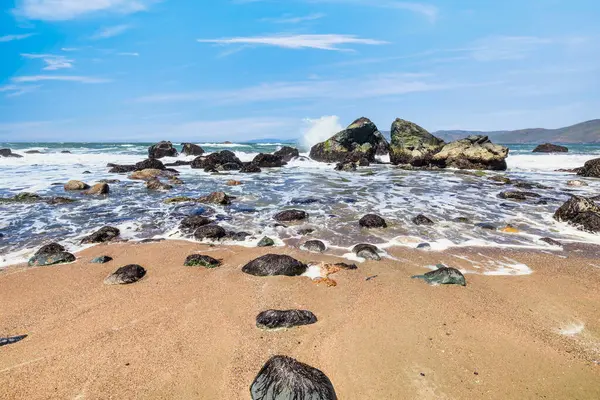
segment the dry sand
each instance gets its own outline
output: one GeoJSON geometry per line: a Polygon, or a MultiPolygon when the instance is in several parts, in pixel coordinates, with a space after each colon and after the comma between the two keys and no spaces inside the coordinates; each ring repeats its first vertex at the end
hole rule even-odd
{"type": "Polygon", "coordinates": [[[487,249],[459,249],[440,253],[398,249],[392,252],[397,259],[362,263],[357,271],[342,271],[332,276],[338,286],[317,285],[306,277],[252,277],[241,272],[241,266],[256,257],[271,252],[289,254],[303,261],[341,261],[334,257],[317,255],[290,248],[262,249],[219,247],[176,241],[159,243],[99,245],[79,253],[76,264],[36,268],[20,266],[0,271],[0,336],[28,334],[26,340],[0,348],[0,399],[249,399],[249,385],[266,360],[275,353],[291,356],[322,370],[331,379],[340,399],[600,399],[600,262],[591,251],[562,253],[503,251],[487,249]],[[506,276],[467,275],[468,287],[430,286],[409,276],[427,271],[423,266],[442,262],[474,271],[472,262],[456,258],[456,254],[484,264],[507,257],[525,264],[534,271],[532,275],[506,276]],[[312,310],[320,320],[315,324],[285,331],[267,332],[255,328],[255,315],[269,308],[282,309],[298,308],[312,310]],[[103,279],[117,268],[130,263],[142,264],[149,272],[141,282],[125,286],[104,286],[103,279]],[[212,270],[182,266],[185,257],[195,251],[225,260],[223,267],[212,270]],[[91,258],[107,254],[116,260],[106,265],[88,264],[91,258]],[[573,333],[582,330],[570,336],[560,333],[561,328],[573,333]]]}

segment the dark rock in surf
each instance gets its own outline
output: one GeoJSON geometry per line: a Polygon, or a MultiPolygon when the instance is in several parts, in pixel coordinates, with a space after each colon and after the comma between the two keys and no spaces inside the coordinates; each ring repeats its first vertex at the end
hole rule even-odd
{"type": "Polygon", "coordinates": [[[183,143],[182,149],[182,153],[186,155],[187,156],[200,156],[204,154],[205,152],[203,148],[202,147],[195,144],[189,143],[183,143]]]}
{"type": "Polygon", "coordinates": [[[506,170],[507,166],[506,159],[509,153],[509,149],[503,146],[492,143],[487,136],[478,135],[475,135],[450,143],[446,145],[437,153],[431,158],[433,164],[443,168],[471,169],[480,170],[506,170]]]}
{"type": "Polygon", "coordinates": [[[105,195],[109,193],[110,192],[110,188],[108,184],[104,183],[97,183],[87,190],[82,192],[82,194],[89,195],[105,195]]]}
{"type": "Polygon", "coordinates": [[[301,246],[304,250],[305,250],[313,252],[320,253],[324,252],[326,250],[326,246],[325,245],[322,241],[318,240],[310,240],[306,242],[301,246]]]}
{"type": "Polygon", "coordinates": [[[539,145],[532,151],[535,153],[565,153],[569,151],[569,149],[568,148],[564,146],[556,145],[550,143],[546,143],[544,144],[539,145]]]}
{"type": "Polygon", "coordinates": [[[76,257],[72,254],[66,251],[66,249],[61,245],[57,243],[51,243],[43,246],[35,253],[33,257],[29,259],[28,264],[30,266],[48,266],[60,264],[68,263],[76,261],[76,257]]]}
{"type": "Polygon", "coordinates": [[[195,230],[194,237],[198,240],[218,240],[224,238],[227,234],[225,230],[221,226],[217,225],[206,225],[202,226],[195,230]]]}
{"type": "Polygon", "coordinates": [[[81,181],[73,180],[69,180],[64,186],[64,190],[67,191],[75,191],[86,190],[90,188],[91,187],[87,184],[81,181]]]}
{"type": "Polygon", "coordinates": [[[298,276],[302,274],[306,271],[307,266],[299,261],[287,255],[268,254],[251,261],[242,268],[242,271],[248,274],[256,276],[276,276],[280,275],[287,276],[298,276]]]}
{"type": "Polygon", "coordinates": [[[205,157],[203,156],[197,158],[192,162],[191,167],[195,169],[216,170],[222,169],[223,171],[223,166],[229,164],[227,171],[228,170],[238,170],[242,168],[243,164],[239,159],[234,153],[228,150],[224,150],[220,152],[213,153],[205,157]]]}
{"type": "Polygon", "coordinates": [[[477,223],[475,226],[482,229],[487,230],[496,231],[497,229],[498,228],[494,225],[489,223],[481,222],[483,223],[477,223]]]}
{"type": "Polygon", "coordinates": [[[349,172],[354,172],[358,169],[356,163],[352,162],[341,162],[343,163],[338,163],[335,168],[336,171],[349,172]]]}
{"type": "Polygon", "coordinates": [[[108,226],[106,226],[88,236],[83,238],[81,242],[83,244],[102,243],[111,241],[120,235],[120,230],[116,228],[108,226]]]}
{"type": "Polygon", "coordinates": [[[277,213],[274,217],[275,220],[279,222],[289,222],[300,221],[304,220],[308,218],[308,214],[301,210],[295,210],[287,210],[277,213]]]}
{"type": "Polygon", "coordinates": [[[595,178],[600,178],[600,158],[599,158],[588,161],[584,165],[577,173],[579,176],[595,178]]]}
{"type": "Polygon", "coordinates": [[[183,219],[179,225],[179,229],[185,234],[191,235],[199,228],[211,224],[213,221],[203,216],[197,215],[192,215],[194,216],[189,216],[183,219]]]}
{"type": "Polygon", "coordinates": [[[26,154],[44,154],[41,151],[37,150],[29,150],[24,152],[26,154]]]}
{"type": "Polygon", "coordinates": [[[352,250],[357,256],[363,258],[367,260],[371,260],[380,261],[382,257],[378,254],[379,250],[376,246],[368,244],[357,244],[352,250]]]}
{"type": "Polygon", "coordinates": [[[71,151],[65,150],[63,150],[59,153],[64,154],[71,154],[71,151]]]}
{"type": "Polygon", "coordinates": [[[131,284],[136,282],[143,278],[146,274],[146,270],[139,265],[131,264],[132,265],[127,265],[118,269],[104,280],[104,284],[109,285],[122,285],[131,284]]]}
{"type": "Polygon", "coordinates": [[[340,268],[344,270],[356,270],[359,268],[354,264],[350,264],[339,262],[341,263],[337,263],[333,264],[335,266],[340,268]]]}
{"type": "Polygon", "coordinates": [[[122,165],[108,164],[107,166],[111,168],[108,172],[111,173],[121,173],[119,174],[126,173],[136,171],[136,167],[133,165],[122,165]]]}
{"type": "Polygon", "coordinates": [[[262,238],[257,245],[257,247],[271,247],[275,245],[275,242],[270,238],[265,236],[265,237],[262,238]]]}
{"type": "Polygon", "coordinates": [[[286,164],[281,157],[273,154],[268,154],[260,153],[253,159],[252,163],[262,168],[275,168],[284,166],[286,164]]]}
{"type": "Polygon", "coordinates": [[[499,198],[508,200],[519,201],[525,201],[531,198],[541,198],[541,195],[538,194],[534,192],[511,191],[504,191],[506,192],[501,192],[498,196],[499,198]]]}
{"type": "Polygon", "coordinates": [[[556,211],[554,215],[554,219],[561,222],[567,222],[581,230],[593,233],[600,232],[600,207],[592,200],[578,196],[573,196],[556,211]]]}
{"type": "Polygon", "coordinates": [[[184,263],[185,266],[200,266],[211,269],[218,267],[222,264],[222,261],[216,259],[206,255],[194,254],[187,257],[184,263]]]}
{"type": "Polygon", "coordinates": [[[21,336],[7,337],[0,337],[0,347],[7,345],[13,344],[18,342],[26,338],[29,335],[19,335],[21,336]]]}
{"type": "Polygon", "coordinates": [[[283,146],[280,150],[274,152],[273,154],[276,156],[280,157],[284,162],[288,162],[292,160],[292,159],[300,156],[298,149],[287,146],[283,146]]]}
{"type": "Polygon", "coordinates": [[[136,163],[134,167],[136,171],[140,171],[148,169],[165,170],[166,168],[164,164],[159,160],[157,159],[150,158],[137,163],[136,163]]]}
{"type": "Polygon", "coordinates": [[[373,214],[368,214],[364,216],[359,220],[359,225],[364,228],[387,228],[387,224],[385,220],[381,217],[377,215],[373,214]]]}
{"type": "Polygon", "coordinates": [[[112,261],[114,259],[109,256],[99,256],[101,257],[97,257],[91,260],[90,263],[97,264],[104,264],[112,261]]]}
{"type": "Polygon", "coordinates": [[[539,239],[540,241],[548,244],[552,246],[561,247],[562,247],[562,243],[558,242],[558,241],[551,238],[546,237],[544,238],[539,239]]]}
{"type": "Polygon", "coordinates": [[[488,180],[500,183],[500,184],[504,184],[504,185],[512,183],[511,179],[505,176],[499,175],[494,175],[496,176],[489,177],[488,180]]]}
{"type": "Polygon", "coordinates": [[[217,204],[222,205],[230,205],[231,203],[231,199],[233,199],[226,194],[227,193],[221,192],[214,192],[206,196],[201,197],[197,201],[201,203],[217,204]]]}
{"type": "Polygon", "coordinates": [[[391,132],[390,158],[391,164],[408,164],[417,167],[421,167],[428,166],[431,162],[433,155],[440,151],[445,144],[444,141],[436,137],[418,125],[398,118],[392,123],[391,132]]]}
{"type": "Polygon", "coordinates": [[[422,225],[429,226],[436,224],[431,219],[424,215],[423,214],[419,214],[419,215],[413,218],[412,221],[415,225],[422,226],[422,225]]]}
{"type": "Polygon", "coordinates": [[[154,159],[159,159],[165,157],[176,157],[178,154],[177,150],[175,149],[170,141],[162,141],[148,148],[148,154],[149,158],[154,159]]]}
{"type": "Polygon", "coordinates": [[[287,329],[300,326],[313,324],[317,322],[317,318],[312,312],[305,310],[287,310],[283,311],[279,310],[268,310],[260,313],[256,318],[256,326],[261,329],[280,329],[284,328],[287,329]]]}
{"type": "Polygon", "coordinates": [[[145,182],[146,187],[148,190],[157,191],[168,191],[173,189],[173,186],[166,184],[162,182],[159,179],[155,178],[154,179],[150,179],[145,182]]]}
{"type": "Polygon", "coordinates": [[[192,161],[188,161],[178,160],[172,163],[165,163],[164,166],[167,167],[187,166],[189,166],[192,164],[192,161]]]}
{"type": "Polygon", "coordinates": [[[421,279],[425,281],[430,284],[437,284],[442,285],[453,284],[457,285],[466,286],[466,281],[464,275],[458,270],[454,268],[450,268],[443,265],[437,265],[438,269],[434,271],[429,272],[423,275],[412,276],[413,279],[421,279]]]}
{"type": "Polygon", "coordinates": [[[251,386],[250,391],[252,400],[337,400],[337,396],[330,380],[323,372],[289,357],[283,356],[273,356],[261,369],[251,386]]]}
{"type": "Polygon", "coordinates": [[[245,241],[247,237],[251,236],[251,234],[247,232],[242,232],[228,231],[226,237],[227,239],[240,242],[245,241]]]}
{"type": "Polygon", "coordinates": [[[261,168],[258,166],[252,163],[248,163],[244,165],[243,166],[240,170],[241,173],[258,173],[262,172],[261,168]]]}

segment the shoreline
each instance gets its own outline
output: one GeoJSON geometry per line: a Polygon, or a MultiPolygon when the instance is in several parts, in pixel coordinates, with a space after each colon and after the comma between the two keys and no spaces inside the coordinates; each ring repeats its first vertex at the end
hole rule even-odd
{"type": "Polygon", "coordinates": [[[572,398],[591,399],[600,397],[600,320],[596,308],[600,301],[600,267],[594,264],[595,247],[567,248],[562,252],[477,248],[448,249],[442,252],[396,248],[387,250],[393,258],[357,263],[358,270],[338,272],[330,276],[338,286],[316,284],[306,277],[254,277],[241,272],[242,265],[267,253],[287,254],[303,262],[340,262],[340,257],[303,251],[290,247],[256,248],[199,244],[186,241],[168,240],[154,243],[111,243],[94,246],[79,252],[75,263],[46,267],[11,266],[0,270],[0,300],[3,305],[1,335],[30,335],[21,342],[3,347],[0,362],[0,398],[249,398],[248,387],[266,360],[276,354],[291,356],[323,371],[331,380],[340,399],[391,398],[572,398]],[[255,327],[255,316],[266,309],[308,309],[317,315],[317,324],[268,333],[255,327]],[[427,272],[427,266],[440,263],[466,270],[467,287],[430,286],[409,276],[427,272]],[[133,262],[146,267],[147,275],[138,283],[119,287],[102,285],[103,279],[119,267],[133,262]],[[527,275],[482,275],[482,271],[508,259],[527,266],[534,272],[527,275]],[[196,252],[223,259],[223,266],[212,270],[182,266],[186,257],[196,252]],[[100,255],[110,255],[115,261],[103,265],[89,264],[89,260],[100,255]]]}

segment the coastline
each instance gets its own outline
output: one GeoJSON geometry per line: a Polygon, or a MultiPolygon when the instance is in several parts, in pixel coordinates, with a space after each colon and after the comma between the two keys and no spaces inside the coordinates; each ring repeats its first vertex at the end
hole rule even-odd
{"type": "Polygon", "coordinates": [[[600,319],[596,311],[600,300],[600,263],[594,261],[595,246],[569,249],[560,252],[483,248],[464,248],[430,252],[401,248],[386,249],[392,258],[358,264],[358,271],[341,271],[331,276],[338,286],[316,284],[306,277],[255,277],[241,273],[241,266],[265,253],[287,254],[304,262],[340,262],[341,258],[303,251],[290,247],[258,248],[208,245],[184,241],[166,241],[155,243],[114,243],[95,246],[77,253],[77,261],[71,264],[32,268],[21,265],[0,269],[0,297],[4,335],[29,334],[25,340],[3,348],[0,360],[0,398],[84,398],[249,398],[248,387],[266,360],[273,354],[288,355],[322,370],[331,380],[340,399],[391,398],[453,399],[480,398],[570,398],[591,399],[600,397],[600,319]],[[308,309],[316,314],[318,323],[284,331],[266,332],[255,327],[255,316],[266,309],[308,309]],[[429,286],[409,276],[427,272],[426,266],[441,263],[467,271],[467,287],[429,286]],[[143,265],[148,273],[140,282],[120,287],[103,286],[102,280],[119,267],[131,263],[143,265]],[[187,255],[197,252],[223,259],[224,265],[212,270],[182,266],[187,255]],[[498,261],[507,265],[525,264],[532,274],[482,275],[498,261]],[[88,264],[92,257],[109,254],[115,261],[104,265],[88,264]]]}

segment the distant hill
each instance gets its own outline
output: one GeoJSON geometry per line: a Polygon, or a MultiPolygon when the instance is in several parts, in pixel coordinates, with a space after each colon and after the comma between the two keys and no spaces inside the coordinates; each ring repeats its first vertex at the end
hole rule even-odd
{"type": "Polygon", "coordinates": [[[246,141],[245,143],[251,144],[262,143],[284,143],[288,144],[290,143],[294,143],[297,141],[294,139],[281,139],[271,138],[268,138],[264,139],[254,139],[246,141]]]}
{"type": "Polygon", "coordinates": [[[596,119],[571,126],[557,129],[544,129],[540,128],[516,130],[517,131],[494,131],[490,132],[453,130],[451,131],[439,131],[432,133],[436,136],[441,138],[446,141],[450,141],[457,140],[472,135],[484,135],[489,136],[492,141],[499,143],[530,144],[547,143],[545,142],[570,144],[577,143],[600,143],[600,119],[596,119]]]}

